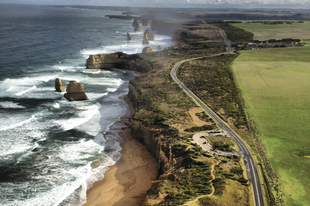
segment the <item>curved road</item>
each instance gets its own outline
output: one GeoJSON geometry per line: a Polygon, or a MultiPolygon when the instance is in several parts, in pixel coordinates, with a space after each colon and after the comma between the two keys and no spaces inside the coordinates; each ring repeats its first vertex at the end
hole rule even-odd
{"type": "MultiPolygon", "coordinates": [[[[206,106],[202,100],[201,100],[189,89],[177,78],[177,71],[180,66],[181,65],[186,62],[203,58],[210,57],[218,56],[223,54],[214,55],[203,57],[189,59],[178,62],[173,68],[171,72],[171,75],[174,80],[188,95],[208,113],[229,135],[237,144],[239,148],[243,155],[244,161],[246,168],[249,181],[252,185],[253,193],[255,202],[255,206],[264,206],[264,202],[261,185],[259,178],[258,172],[252,156],[247,147],[235,132],[220,118],[210,109],[206,106]]],[[[220,29],[221,34],[222,34],[228,49],[228,51],[224,54],[230,53],[232,50],[230,43],[222,29],[220,29]]]]}

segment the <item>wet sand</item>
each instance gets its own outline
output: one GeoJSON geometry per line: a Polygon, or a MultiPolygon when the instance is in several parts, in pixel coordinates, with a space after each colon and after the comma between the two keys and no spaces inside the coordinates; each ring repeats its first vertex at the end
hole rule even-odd
{"type": "MultiPolygon", "coordinates": [[[[130,133],[131,133],[130,127],[128,127],[122,131],[118,131],[120,135],[124,137],[124,138],[121,144],[122,149],[121,152],[122,156],[116,164],[110,167],[110,170],[105,175],[103,180],[94,183],[93,187],[87,191],[87,201],[83,206],[136,206],[141,205],[148,189],[150,189],[152,181],[156,179],[157,175],[157,162],[154,156],[139,142],[131,137],[130,133]]],[[[129,119],[134,111],[132,107],[121,119],[118,123],[123,123],[125,125],[130,123],[129,119]]]]}

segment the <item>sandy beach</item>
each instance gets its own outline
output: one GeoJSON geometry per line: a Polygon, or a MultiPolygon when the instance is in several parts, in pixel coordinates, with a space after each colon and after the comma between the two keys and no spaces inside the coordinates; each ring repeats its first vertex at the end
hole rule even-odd
{"type": "MultiPolygon", "coordinates": [[[[118,135],[125,137],[121,143],[122,151],[121,150],[122,157],[115,165],[111,166],[109,171],[105,175],[104,179],[94,183],[93,187],[87,191],[87,202],[83,206],[121,206],[125,205],[130,206],[136,206],[141,205],[147,191],[151,186],[151,182],[157,178],[157,162],[153,155],[139,142],[131,137],[130,132],[130,126],[121,131],[114,131],[119,133],[118,135]]],[[[124,115],[118,123],[121,123],[125,125],[130,123],[129,119],[134,111],[132,107],[130,110],[128,108],[126,115],[124,115]]],[[[126,102],[130,105],[128,101],[126,96],[126,102]]],[[[113,130],[109,132],[114,132],[113,130]]]]}

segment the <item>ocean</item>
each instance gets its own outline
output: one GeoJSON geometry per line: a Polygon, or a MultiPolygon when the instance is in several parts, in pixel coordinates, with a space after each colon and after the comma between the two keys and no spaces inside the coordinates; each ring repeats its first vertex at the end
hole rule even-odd
{"type": "MultiPolygon", "coordinates": [[[[137,75],[133,72],[119,69],[104,70],[96,69],[89,70],[85,69],[86,60],[90,54],[110,53],[120,51],[130,54],[142,52],[143,31],[150,27],[142,27],[142,32],[133,32],[132,20],[108,19],[104,15],[120,15],[121,11],[92,10],[61,7],[46,7],[23,5],[10,5],[0,4],[0,206],[35,206],[82,205],[86,200],[86,191],[94,182],[104,178],[104,174],[121,156],[120,137],[110,128],[116,122],[126,113],[128,106],[121,97],[127,94],[129,81],[137,75]],[[60,78],[66,86],[71,80],[83,83],[89,100],[70,102],[65,99],[61,93],[55,91],[55,78],[60,78]],[[132,40],[127,42],[127,32],[131,34],[132,40]]],[[[169,36],[155,34],[156,41],[150,43],[153,50],[157,51],[158,44],[163,48],[173,44],[169,36]]],[[[115,128],[123,125],[114,125],[115,128]]]]}

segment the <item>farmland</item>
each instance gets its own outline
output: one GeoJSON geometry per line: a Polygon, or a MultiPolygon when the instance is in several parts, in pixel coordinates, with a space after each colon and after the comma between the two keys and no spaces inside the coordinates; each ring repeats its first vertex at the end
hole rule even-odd
{"type": "Polygon", "coordinates": [[[233,71],[242,94],[245,104],[245,110],[254,121],[258,135],[265,145],[272,166],[278,178],[286,199],[288,205],[307,205],[310,200],[310,182],[309,178],[310,158],[310,140],[309,136],[310,130],[310,94],[309,90],[310,86],[310,66],[309,61],[310,47],[304,47],[300,48],[272,49],[248,51],[243,52],[233,63],[233,71]]]}
{"type": "Polygon", "coordinates": [[[304,39],[310,39],[310,21],[306,21],[302,23],[285,24],[287,23],[279,24],[273,24],[251,23],[236,23],[232,25],[237,27],[241,28],[254,34],[254,39],[258,40],[279,39],[287,38],[304,39]]]}

